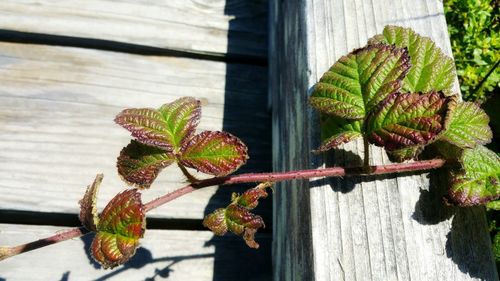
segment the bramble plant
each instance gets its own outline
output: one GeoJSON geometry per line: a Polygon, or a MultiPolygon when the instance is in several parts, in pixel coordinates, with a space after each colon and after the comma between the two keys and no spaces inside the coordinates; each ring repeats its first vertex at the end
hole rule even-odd
{"type": "Polygon", "coordinates": [[[487,205],[491,208],[500,208],[500,156],[482,146],[491,141],[492,135],[488,124],[489,118],[476,103],[461,102],[453,90],[455,75],[453,60],[445,55],[429,38],[423,37],[406,28],[387,26],[383,33],[369,40],[368,45],[340,58],[323,76],[314,87],[310,100],[311,105],[320,112],[323,142],[316,152],[323,152],[361,137],[365,144],[365,165],[357,168],[334,167],[330,168],[270,173],[230,175],[248,160],[247,148],[241,140],[226,132],[205,131],[195,134],[201,115],[200,102],[193,98],[180,98],[157,109],[144,108],[126,109],[117,115],[115,122],[131,132],[134,140],[122,150],[117,160],[118,173],[128,183],[135,186],[116,195],[98,216],[96,208],[97,192],[104,176],[98,175],[80,202],[81,207],[80,218],[83,226],[20,246],[0,248],[0,260],[21,253],[92,232],[96,233],[91,248],[93,257],[106,269],[125,263],[133,256],[144,233],[146,212],[190,192],[207,186],[254,182],[259,185],[241,194],[234,193],[227,207],[218,209],[205,217],[203,224],[217,235],[223,235],[228,232],[241,236],[250,248],[259,248],[253,235],[265,225],[261,217],[251,212],[258,204],[259,200],[268,196],[268,191],[277,181],[338,176],[357,176],[430,170],[445,166],[451,176],[446,202],[460,206],[487,205]],[[150,187],[161,170],[175,162],[190,184],[145,204],[141,203],[141,191],[150,187]],[[385,148],[392,160],[399,163],[380,166],[368,166],[368,152],[369,143],[385,148]],[[190,168],[215,177],[199,180],[190,173],[190,168]],[[409,163],[400,162],[420,159],[409,163]]]}

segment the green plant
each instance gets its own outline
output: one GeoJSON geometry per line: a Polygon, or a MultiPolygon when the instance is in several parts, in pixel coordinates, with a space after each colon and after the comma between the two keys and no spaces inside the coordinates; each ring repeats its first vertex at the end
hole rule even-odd
{"type": "Polygon", "coordinates": [[[465,100],[478,101],[484,101],[493,91],[498,90],[500,83],[500,13],[498,13],[500,6],[499,0],[446,0],[444,4],[445,13],[448,24],[448,29],[460,84],[463,96],[465,100]]]}
{"type": "Polygon", "coordinates": [[[157,109],[144,108],[126,109],[117,115],[115,122],[131,132],[134,140],[122,150],[117,160],[118,172],[126,182],[139,188],[125,190],[112,199],[98,216],[96,208],[97,192],[103,176],[99,174],[80,202],[81,207],[80,220],[84,226],[20,246],[0,248],[1,259],[91,232],[97,232],[91,247],[93,257],[106,268],[119,265],[130,259],[145,231],[145,214],[150,210],[188,193],[207,186],[251,182],[259,183],[256,187],[232,196],[230,204],[206,216],[202,223],[217,235],[223,235],[228,232],[241,236],[249,247],[259,248],[253,235],[265,225],[261,217],[251,212],[276,181],[321,177],[374,175],[434,169],[446,166],[451,179],[446,202],[462,206],[486,204],[491,208],[498,208],[500,195],[500,157],[482,145],[491,140],[488,116],[473,102],[460,103],[452,91],[452,86],[455,75],[452,60],[444,55],[431,40],[405,28],[390,26],[370,40],[367,46],[356,50],[338,60],[315,86],[310,99],[311,105],[320,111],[324,141],[317,151],[325,151],[357,138],[363,138],[367,148],[369,143],[384,147],[394,161],[399,162],[420,157],[429,159],[419,161],[378,166],[369,166],[367,152],[364,166],[355,168],[340,167],[272,173],[229,175],[245,163],[248,157],[246,145],[230,133],[206,131],[194,134],[201,115],[200,102],[193,98],[182,98],[166,104],[157,109]],[[142,203],[140,189],[148,189],[162,169],[175,162],[190,184],[147,203],[142,203]],[[199,179],[192,175],[189,169],[195,169],[215,177],[199,179]]]}

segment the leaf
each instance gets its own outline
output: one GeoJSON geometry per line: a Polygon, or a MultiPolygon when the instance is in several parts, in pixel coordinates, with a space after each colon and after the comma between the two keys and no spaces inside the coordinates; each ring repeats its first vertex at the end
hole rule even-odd
{"type": "Polygon", "coordinates": [[[451,111],[451,113],[449,128],[445,131],[442,137],[445,140],[462,148],[472,148],[478,145],[483,145],[490,142],[492,137],[492,131],[488,125],[489,121],[489,117],[476,103],[468,102],[460,103],[451,111]]]}
{"type": "Polygon", "coordinates": [[[195,136],[183,144],[181,150],[180,163],[188,167],[196,169],[201,172],[218,176],[226,175],[233,172],[246,162],[248,158],[247,149],[246,145],[238,138],[226,132],[212,131],[205,131],[195,136]]]}
{"type": "Polygon", "coordinates": [[[112,268],[124,263],[134,255],[139,243],[139,239],[142,238],[145,230],[145,212],[141,200],[140,193],[135,189],[130,189],[120,193],[111,200],[100,215],[100,221],[97,227],[97,233],[92,243],[91,248],[92,254],[95,260],[99,262],[104,268],[112,268]]]}
{"type": "Polygon", "coordinates": [[[206,216],[202,224],[217,235],[221,236],[225,234],[229,231],[237,235],[241,236],[249,247],[257,249],[260,245],[254,241],[254,236],[258,229],[265,226],[261,217],[250,212],[253,209],[258,206],[258,200],[268,196],[266,189],[271,188],[273,183],[269,182],[265,182],[260,184],[254,188],[252,188],[239,195],[235,193],[232,194],[232,201],[227,208],[221,208],[206,216]]]}
{"type": "Polygon", "coordinates": [[[310,104],[320,112],[347,119],[355,120],[364,119],[367,112],[390,94],[398,91],[401,86],[401,81],[408,70],[410,66],[407,50],[381,44],[379,45],[373,45],[360,49],[355,50],[346,56],[341,57],[322,77],[316,85],[310,98],[310,104]]]}
{"type": "Polygon", "coordinates": [[[149,188],[152,183],[156,178],[160,171],[174,162],[175,156],[165,150],[142,144],[136,141],[132,140],[130,144],[123,148],[117,160],[117,166],[119,175],[127,182],[135,185],[141,188],[149,188]]]}
{"type": "Polygon", "coordinates": [[[415,93],[393,94],[381,103],[368,117],[365,124],[366,133],[370,142],[378,146],[383,146],[386,150],[391,151],[405,148],[425,145],[433,141],[436,137],[445,127],[445,117],[447,112],[448,104],[454,98],[448,97],[444,97],[441,93],[433,92],[425,94],[415,93]]]}
{"type": "Polygon", "coordinates": [[[252,214],[248,209],[236,204],[231,204],[226,208],[218,209],[214,212],[206,216],[203,222],[203,225],[212,231],[217,235],[221,236],[225,234],[229,231],[237,235],[242,236],[249,247],[254,248],[258,248],[259,246],[254,240],[254,235],[258,228],[265,227],[262,217],[252,214]]]}
{"type": "Polygon", "coordinates": [[[315,153],[324,152],[337,147],[342,144],[349,142],[357,138],[362,137],[361,128],[361,121],[357,120],[348,120],[333,116],[325,114],[321,114],[320,118],[321,126],[321,130],[323,142],[318,149],[313,151],[315,153]]]}
{"type": "Polygon", "coordinates": [[[392,162],[398,162],[398,163],[409,160],[414,159],[423,151],[423,146],[410,146],[410,147],[389,151],[387,151],[389,158],[392,162]]]}
{"type": "Polygon", "coordinates": [[[200,102],[192,98],[184,98],[176,99],[174,102],[163,105],[159,110],[148,108],[127,109],[118,114],[115,119],[115,122],[130,131],[137,140],[142,143],[164,149],[170,152],[176,152],[180,147],[183,142],[193,134],[199,122],[201,114],[200,102]]]}
{"type": "Polygon", "coordinates": [[[400,48],[407,48],[411,61],[412,66],[403,81],[402,92],[420,92],[441,91],[448,96],[453,94],[452,90],[456,75],[453,59],[442,52],[430,38],[422,36],[410,29],[396,26],[385,26],[383,34],[377,35],[369,40],[368,44],[385,44],[394,45],[400,48]]]}
{"type": "Polygon", "coordinates": [[[492,210],[500,210],[500,200],[495,200],[497,201],[491,201],[486,204],[487,209],[492,210]]]}
{"type": "Polygon", "coordinates": [[[180,148],[183,142],[194,134],[195,130],[199,123],[201,115],[201,110],[200,101],[190,97],[185,97],[176,100],[174,102],[163,105],[159,110],[163,117],[167,125],[167,129],[171,137],[171,141],[176,148],[180,148]]]}
{"type": "Polygon", "coordinates": [[[79,217],[80,221],[84,227],[91,231],[96,231],[99,222],[99,218],[97,214],[97,206],[96,208],[97,195],[99,187],[102,182],[103,178],[103,174],[98,174],[95,179],[93,183],[89,185],[83,198],[79,202],[80,206],[80,210],[79,217]]]}
{"type": "Polygon", "coordinates": [[[469,206],[483,204],[500,198],[500,156],[483,146],[477,146],[476,148],[464,150],[461,160],[462,162],[462,171],[452,173],[452,184],[447,195],[450,201],[461,206],[469,206]]]}

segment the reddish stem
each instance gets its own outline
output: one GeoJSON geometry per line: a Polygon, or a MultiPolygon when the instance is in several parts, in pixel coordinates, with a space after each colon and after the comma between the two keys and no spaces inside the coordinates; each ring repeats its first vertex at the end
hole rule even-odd
{"type": "MultiPolygon", "coordinates": [[[[417,171],[421,171],[439,168],[445,164],[445,160],[439,159],[420,161],[409,163],[403,163],[378,166],[359,167],[351,168],[336,167],[330,168],[284,172],[268,173],[252,173],[206,179],[197,181],[153,200],[144,205],[145,211],[147,212],[164,204],[200,188],[216,185],[225,185],[241,183],[260,182],[276,182],[288,180],[305,179],[324,177],[353,176],[368,175],[376,175],[417,171]]],[[[25,244],[13,247],[0,247],[0,260],[39,248],[81,236],[89,232],[89,231],[82,227],[68,230],[49,237],[25,244]]]]}

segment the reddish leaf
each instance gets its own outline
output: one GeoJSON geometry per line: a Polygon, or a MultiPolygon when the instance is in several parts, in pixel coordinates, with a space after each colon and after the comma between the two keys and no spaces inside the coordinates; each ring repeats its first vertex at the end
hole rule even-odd
{"type": "Polygon", "coordinates": [[[431,92],[426,94],[412,93],[407,93],[403,94],[397,93],[391,95],[378,106],[368,117],[365,124],[366,131],[369,141],[379,146],[384,146],[386,150],[391,151],[410,147],[426,145],[435,139],[437,135],[445,129],[445,118],[448,108],[448,103],[455,97],[445,97],[442,93],[431,92]]]}
{"type": "Polygon", "coordinates": [[[130,259],[134,254],[139,243],[139,239],[142,238],[145,230],[145,212],[141,200],[140,193],[135,189],[130,189],[123,192],[114,197],[108,204],[100,215],[100,221],[97,227],[97,233],[92,243],[91,248],[93,256],[104,268],[111,268],[124,263],[130,259]]]}
{"type": "Polygon", "coordinates": [[[152,183],[162,169],[168,166],[175,160],[175,156],[170,153],[158,148],[145,145],[133,140],[132,140],[130,144],[122,150],[117,160],[118,173],[124,180],[141,188],[149,188],[152,183]]]}
{"type": "Polygon", "coordinates": [[[226,175],[233,172],[246,162],[248,158],[247,149],[246,145],[238,138],[226,132],[212,131],[205,131],[195,136],[183,144],[181,151],[180,162],[185,166],[196,169],[201,172],[218,176],[226,175]]]}
{"type": "Polygon", "coordinates": [[[174,102],[163,105],[159,110],[148,108],[128,109],[124,110],[116,116],[115,122],[130,131],[135,138],[141,143],[161,148],[171,152],[177,152],[183,142],[193,134],[199,122],[201,113],[200,102],[192,98],[186,97],[175,100],[174,102]]]}
{"type": "Polygon", "coordinates": [[[80,207],[79,219],[84,227],[91,231],[96,231],[99,220],[97,213],[96,203],[97,199],[97,195],[99,187],[103,179],[103,174],[98,174],[95,179],[93,183],[89,185],[83,198],[79,201],[80,207]]]}

